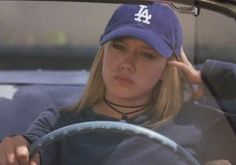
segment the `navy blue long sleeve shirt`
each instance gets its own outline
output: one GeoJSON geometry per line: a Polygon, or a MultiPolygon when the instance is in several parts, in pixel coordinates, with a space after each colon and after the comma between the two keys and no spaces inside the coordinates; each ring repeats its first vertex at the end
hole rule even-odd
{"type": "MultiPolygon", "coordinates": [[[[61,140],[50,145],[45,148],[42,153],[42,165],[49,165],[55,164],[60,165],[71,165],[75,164],[90,165],[141,165],[146,164],[150,165],[159,164],[172,165],[189,164],[187,162],[175,154],[174,152],[159,144],[156,144],[147,139],[139,137],[133,137],[118,133],[91,132],[93,133],[81,134],[77,135],[61,140]]],[[[202,163],[212,160],[221,159],[228,159],[232,164],[236,164],[235,152],[236,154],[236,136],[228,122],[221,112],[196,104],[189,103],[185,105],[182,111],[172,120],[162,126],[151,129],[160,133],[172,139],[184,148],[202,163]]],[[[100,115],[94,113],[92,109],[89,108],[79,113],[65,111],[59,112],[54,109],[50,109],[41,114],[31,126],[25,135],[28,138],[34,141],[46,133],[58,128],[72,124],[86,121],[103,120],[109,120],[114,121],[115,119],[100,115]]],[[[140,125],[149,118],[150,113],[145,113],[134,118],[127,122],[140,125]]]]}

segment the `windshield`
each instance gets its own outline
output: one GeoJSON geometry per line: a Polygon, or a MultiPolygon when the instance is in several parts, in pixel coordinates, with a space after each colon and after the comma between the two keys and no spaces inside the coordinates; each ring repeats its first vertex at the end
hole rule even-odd
{"type": "MultiPolygon", "coordinates": [[[[94,56],[98,47],[99,39],[103,31],[109,17],[118,4],[79,3],[73,2],[17,2],[11,1],[9,2],[1,2],[0,9],[1,20],[0,37],[0,49],[1,69],[8,69],[14,67],[20,67],[17,69],[26,69],[30,65],[15,59],[19,56],[24,59],[24,56],[28,56],[35,54],[34,56],[41,56],[45,55],[50,56],[63,56],[63,53],[67,53],[67,58],[72,59],[85,53],[85,56],[94,56]],[[14,66],[4,57],[8,54],[13,57],[14,66]],[[43,48],[40,52],[39,47],[43,48]]],[[[193,62],[200,63],[209,58],[235,62],[235,42],[236,38],[235,27],[235,20],[219,13],[218,13],[201,8],[201,13],[197,18],[192,14],[181,14],[177,12],[182,24],[184,31],[184,44],[188,55],[193,62]]],[[[55,66],[37,66],[40,68],[63,69],[63,67],[67,69],[74,69],[79,66],[71,62],[71,67],[63,65],[55,66]]],[[[86,69],[90,68],[82,64],[86,69]]]]}

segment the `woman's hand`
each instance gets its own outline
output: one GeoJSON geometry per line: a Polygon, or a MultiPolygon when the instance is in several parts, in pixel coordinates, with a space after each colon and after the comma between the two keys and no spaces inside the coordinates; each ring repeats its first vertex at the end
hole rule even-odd
{"type": "Polygon", "coordinates": [[[187,80],[190,84],[195,84],[200,86],[194,91],[192,98],[195,100],[203,96],[204,94],[204,89],[202,89],[200,85],[204,82],[203,81],[201,77],[201,71],[195,69],[191,63],[188,59],[183,49],[183,47],[181,47],[181,51],[180,58],[181,56],[181,61],[169,61],[168,64],[176,67],[182,71],[185,76],[187,80]]]}
{"type": "Polygon", "coordinates": [[[29,149],[28,151],[29,144],[26,139],[22,136],[18,135],[19,136],[8,137],[4,139],[3,140],[0,144],[0,165],[39,165],[40,163],[40,161],[39,154],[36,154],[30,158],[29,157],[29,149]]]}
{"type": "Polygon", "coordinates": [[[182,60],[183,61],[169,61],[168,64],[169,64],[176,67],[182,71],[185,75],[187,79],[188,82],[192,84],[201,84],[202,82],[201,73],[200,71],[195,69],[192,65],[190,61],[188,59],[183,49],[183,47],[181,47],[181,52],[180,56],[182,60]]]}

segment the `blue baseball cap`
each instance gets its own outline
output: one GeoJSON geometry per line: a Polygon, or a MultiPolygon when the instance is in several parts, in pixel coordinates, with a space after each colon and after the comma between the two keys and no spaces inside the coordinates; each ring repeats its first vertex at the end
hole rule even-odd
{"type": "Polygon", "coordinates": [[[174,54],[178,56],[180,55],[180,49],[182,45],[183,39],[182,30],[181,26],[177,17],[170,7],[167,6],[160,3],[155,3],[151,5],[140,5],[126,4],[122,5],[114,12],[107,25],[103,34],[100,39],[100,44],[103,44],[108,41],[116,38],[123,37],[134,37],[142,40],[148,44],[154,49],[161,55],[166,58],[168,58],[174,54]]]}

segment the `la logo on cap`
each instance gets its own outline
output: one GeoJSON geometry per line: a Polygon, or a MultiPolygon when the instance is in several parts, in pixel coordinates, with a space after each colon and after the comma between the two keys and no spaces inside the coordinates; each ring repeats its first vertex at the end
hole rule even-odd
{"type": "Polygon", "coordinates": [[[151,13],[150,15],[148,9],[146,5],[139,5],[140,7],[139,12],[135,14],[135,16],[134,20],[140,22],[147,23],[145,24],[150,24],[150,21],[152,17],[151,13]]]}

